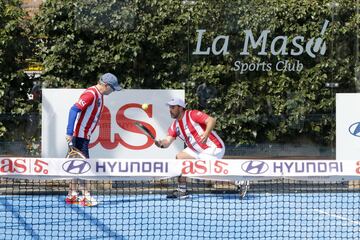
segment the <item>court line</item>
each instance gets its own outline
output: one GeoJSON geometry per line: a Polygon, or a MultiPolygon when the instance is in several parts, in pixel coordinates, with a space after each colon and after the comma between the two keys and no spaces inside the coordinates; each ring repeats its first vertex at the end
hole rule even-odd
{"type": "MultiPolygon", "coordinates": [[[[84,220],[88,221],[94,226],[101,231],[108,234],[110,236],[105,236],[109,239],[123,240],[125,239],[123,235],[118,235],[118,232],[113,230],[106,224],[101,220],[91,214],[91,211],[86,211],[86,208],[90,208],[92,207],[81,207],[75,206],[70,209],[75,213],[85,216],[84,220]]],[[[61,202],[65,203],[65,202],[62,196],[58,197],[59,202],[61,202]]],[[[97,208],[102,207],[100,206],[96,206],[92,208],[97,208]]],[[[66,206],[69,207],[71,206],[66,206]]]]}
{"type": "Polygon", "coordinates": [[[333,214],[330,212],[323,211],[323,210],[316,209],[313,211],[320,213],[320,214],[329,215],[327,216],[332,217],[338,219],[343,220],[356,225],[360,225],[360,221],[355,221],[345,217],[341,216],[342,215],[333,214]]]}

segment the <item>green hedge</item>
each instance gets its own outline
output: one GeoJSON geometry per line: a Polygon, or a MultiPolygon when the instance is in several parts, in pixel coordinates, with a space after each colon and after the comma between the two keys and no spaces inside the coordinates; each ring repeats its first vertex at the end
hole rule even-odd
{"type": "MultiPolygon", "coordinates": [[[[203,0],[187,1],[147,0],[112,1],[46,0],[39,14],[34,20],[35,31],[33,33],[40,41],[34,54],[43,61],[45,69],[43,77],[44,83],[51,87],[85,87],[94,83],[100,72],[111,71],[118,75],[126,88],[185,88],[188,102],[190,107],[203,109],[219,119],[218,129],[227,144],[235,145],[268,142],[287,143],[303,139],[320,144],[329,145],[335,139],[334,92],[355,92],[358,87],[355,80],[356,46],[359,22],[354,0],[339,1],[337,7],[330,1],[290,0],[271,1],[267,0],[207,1],[203,0]],[[289,42],[286,48],[290,53],[291,41],[298,36],[303,36],[303,49],[310,39],[321,37],[326,43],[327,48],[324,54],[319,54],[320,49],[314,50],[315,58],[305,53],[298,56],[288,56],[270,54],[271,42],[279,36],[286,36],[289,42]],[[199,29],[206,29],[202,39],[202,47],[211,46],[215,38],[221,35],[228,36],[228,54],[206,56],[192,54],[196,50],[199,29]],[[263,30],[268,30],[265,55],[258,55],[259,49],[250,49],[250,55],[241,55],[246,38],[246,30],[250,30],[256,39],[260,36],[263,30]],[[265,71],[234,71],[236,61],[244,63],[270,64],[272,68],[265,71]],[[302,66],[302,71],[277,71],[274,66],[279,62],[287,60],[302,66]],[[198,99],[198,87],[202,84],[206,84],[211,92],[209,99],[198,99]],[[325,88],[327,82],[339,82],[339,88],[335,89],[325,88]],[[320,35],[326,19],[330,22],[322,36],[320,35]]],[[[281,48],[282,41],[278,41],[273,47],[277,49],[281,48]]],[[[217,50],[221,48],[224,39],[218,41],[217,50]]]]}

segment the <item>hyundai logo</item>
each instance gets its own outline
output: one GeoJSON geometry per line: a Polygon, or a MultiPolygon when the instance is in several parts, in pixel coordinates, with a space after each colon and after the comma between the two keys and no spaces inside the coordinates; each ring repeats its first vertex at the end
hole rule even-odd
{"type": "Polygon", "coordinates": [[[266,172],[269,168],[268,164],[262,161],[245,161],[241,166],[242,170],[250,174],[261,174],[266,172]]]}
{"type": "Polygon", "coordinates": [[[72,174],[82,174],[88,172],[91,168],[89,162],[82,160],[70,160],[66,162],[65,162],[62,167],[65,172],[72,174]]]}
{"type": "Polygon", "coordinates": [[[357,123],[354,123],[351,125],[350,126],[348,130],[349,130],[350,134],[356,137],[360,137],[360,122],[355,122],[357,123]]]}

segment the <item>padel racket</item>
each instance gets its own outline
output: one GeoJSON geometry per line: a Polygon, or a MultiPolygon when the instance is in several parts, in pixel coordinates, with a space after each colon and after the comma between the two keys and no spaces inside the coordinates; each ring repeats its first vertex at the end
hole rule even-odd
{"type": "Polygon", "coordinates": [[[136,127],[140,130],[146,135],[153,139],[155,142],[155,137],[151,132],[149,129],[139,122],[136,122],[134,123],[136,127]]]}
{"type": "Polygon", "coordinates": [[[72,142],[69,142],[68,147],[68,151],[66,155],[66,158],[71,158],[86,159],[85,155],[78,149],[77,148],[73,146],[72,142]]]}

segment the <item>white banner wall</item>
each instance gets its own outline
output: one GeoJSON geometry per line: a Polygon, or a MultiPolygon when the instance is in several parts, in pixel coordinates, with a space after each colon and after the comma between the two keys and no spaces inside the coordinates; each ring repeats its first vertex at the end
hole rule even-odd
{"type": "Polygon", "coordinates": [[[295,179],[311,181],[328,182],[333,182],[349,180],[360,180],[360,161],[354,160],[291,160],[287,159],[281,160],[259,159],[254,160],[250,159],[228,159],[208,160],[160,159],[85,159],[47,158],[0,158],[0,177],[28,178],[29,179],[74,179],[78,178],[89,179],[138,180],[146,180],[166,178],[180,176],[202,179],[207,179],[224,181],[247,180],[288,179],[295,179]]]}
{"type": "Polygon", "coordinates": [[[358,105],[360,102],[360,94],[354,93],[343,93],[339,94],[336,94],[336,160],[356,160],[360,159],[360,108],[358,105]]]}
{"type": "MultiPolygon", "coordinates": [[[[95,158],[126,158],[130,159],[145,158],[175,158],[175,155],[185,147],[181,140],[176,140],[168,149],[159,149],[154,145],[152,140],[145,135],[139,132],[134,125],[134,121],[140,121],[146,123],[154,132],[157,138],[166,137],[168,128],[173,120],[170,116],[168,106],[165,104],[174,97],[185,97],[184,90],[125,90],[113,93],[108,96],[104,96],[104,107],[102,116],[98,125],[91,138],[90,145],[90,157],[95,158]],[[149,106],[148,110],[142,110],[141,105],[148,102],[149,106]]],[[[71,107],[78,99],[84,89],[43,89],[42,96],[42,157],[49,158],[61,158],[65,156],[67,151],[67,144],[65,138],[69,111],[71,107]]]]}

